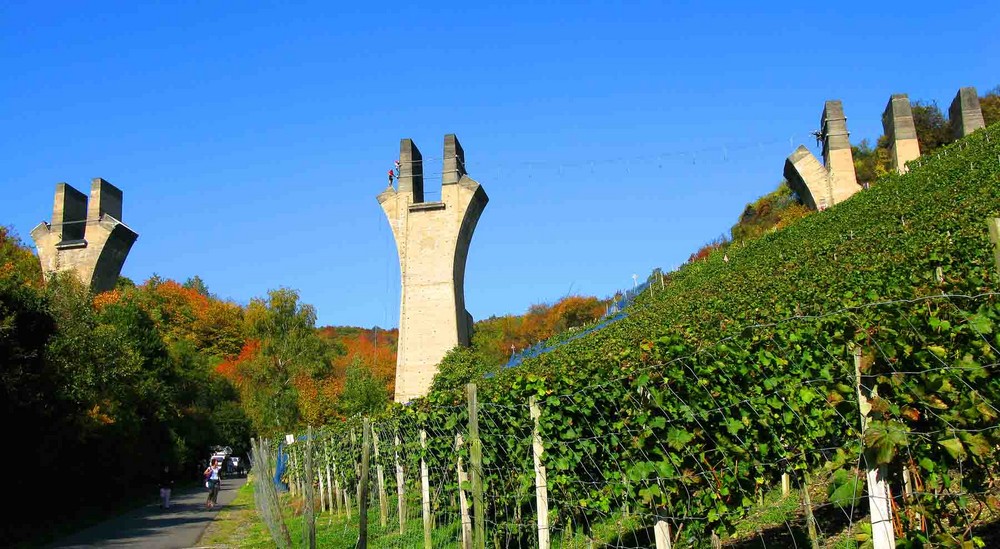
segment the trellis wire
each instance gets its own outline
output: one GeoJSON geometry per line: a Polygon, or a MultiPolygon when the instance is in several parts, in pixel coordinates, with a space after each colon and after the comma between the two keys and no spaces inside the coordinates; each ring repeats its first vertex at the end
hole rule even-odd
{"type": "MultiPolygon", "coordinates": [[[[480,392],[477,399],[412,408],[372,419],[373,436],[381,444],[367,474],[370,498],[366,547],[657,547],[765,547],[854,546],[867,539],[875,548],[892,546],[895,537],[962,540],[990,535],[987,527],[1000,521],[1000,473],[995,462],[997,447],[981,444],[995,438],[1000,402],[995,402],[998,344],[985,315],[1000,314],[996,292],[977,295],[941,295],[876,303],[744,328],[742,339],[726,338],[687,355],[651,364],[585,386],[511,403],[506,396],[480,392]],[[734,356],[758,357],[764,352],[791,365],[807,356],[816,364],[827,364],[830,372],[785,379],[776,386],[748,386],[738,373],[722,367],[706,374],[705,365],[730,362],[734,356]],[[945,384],[973,404],[980,416],[951,418],[942,403],[906,399],[927,387],[945,384]],[[964,323],[946,357],[938,356],[936,336],[913,322],[940,317],[964,323]],[[784,336],[777,328],[817,330],[808,346],[784,336]],[[879,436],[898,436],[889,457],[875,458],[879,436]],[[853,342],[829,339],[832,326],[858,336],[853,342]],[[954,457],[925,462],[943,445],[953,445],[954,457]],[[698,430],[699,438],[678,443],[673,430],[698,430]],[[903,349],[932,358],[924,362],[900,360],[903,349]],[[479,432],[483,463],[477,467],[472,436],[479,432]],[[481,488],[484,506],[478,510],[473,495],[481,488]],[[905,421],[911,406],[925,416],[905,421]],[[872,523],[872,505],[886,514],[872,523]],[[543,500],[549,510],[543,518],[537,511],[543,500]],[[424,529],[424,502],[431,514],[424,529]],[[962,359],[965,353],[993,359],[962,359]],[[783,477],[791,479],[789,490],[782,490],[783,477]]],[[[358,444],[345,444],[344,432],[359,429],[359,421],[317,430],[314,451],[319,459],[336,460],[339,465],[361,462],[358,444]]],[[[344,533],[344,547],[357,542],[357,518],[328,506],[329,523],[344,533]]],[[[356,469],[343,480],[352,487],[362,475],[356,469]]]]}

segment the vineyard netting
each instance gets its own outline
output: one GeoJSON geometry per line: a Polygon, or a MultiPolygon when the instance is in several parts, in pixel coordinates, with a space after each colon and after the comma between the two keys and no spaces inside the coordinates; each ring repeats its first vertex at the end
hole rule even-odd
{"type": "Polygon", "coordinates": [[[1000,543],[996,533],[1000,518],[997,420],[1000,415],[1000,377],[997,370],[1000,341],[1000,293],[948,294],[856,306],[821,315],[800,315],[775,323],[748,326],[713,344],[694,347],[679,337],[666,336],[643,344],[642,363],[584,383],[580,377],[522,374],[505,383],[466,387],[466,392],[438,393],[378,417],[356,419],[314,430],[308,450],[302,436],[282,449],[291,458],[284,476],[296,498],[315,485],[317,520],[340,530],[343,547],[473,547],[872,547],[967,546],[971,543],[1000,543]]]}

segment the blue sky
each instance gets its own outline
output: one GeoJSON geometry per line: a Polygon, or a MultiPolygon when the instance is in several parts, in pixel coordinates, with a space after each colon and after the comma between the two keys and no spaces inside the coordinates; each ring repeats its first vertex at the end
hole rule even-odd
{"type": "MultiPolygon", "coordinates": [[[[676,267],[701,245],[727,232],[746,204],[778,184],[784,159],[798,143],[810,145],[825,99],[843,99],[853,142],[881,134],[880,115],[892,92],[937,102],[945,109],[960,86],[976,86],[981,93],[1000,84],[1000,15],[982,3],[795,3],[761,6],[748,3],[383,3],[300,2],[295,4],[7,2],[0,6],[0,166],[0,220],[29,241],[31,227],[50,218],[54,185],[63,180],[86,192],[92,177],[103,177],[124,190],[124,221],[140,234],[122,273],[140,283],[154,273],[179,280],[198,274],[218,296],[243,303],[276,287],[291,287],[318,310],[319,324],[395,326],[398,322],[399,272],[392,236],[374,196],[383,189],[401,137],[413,138],[427,159],[427,172],[438,173],[444,134],[455,132],[465,148],[468,171],[491,196],[472,243],[466,278],[466,304],[475,318],[511,313],[573,293],[606,296],[656,267],[676,267]]],[[[439,175],[426,178],[429,200],[439,191],[439,175]]]]}

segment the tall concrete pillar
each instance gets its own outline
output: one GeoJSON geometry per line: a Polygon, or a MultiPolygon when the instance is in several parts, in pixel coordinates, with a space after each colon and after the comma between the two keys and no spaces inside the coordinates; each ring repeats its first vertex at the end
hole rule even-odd
{"type": "Polygon", "coordinates": [[[985,123],[981,108],[977,91],[975,87],[964,87],[959,90],[949,108],[949,121],[953,136],[956,140],[970,134],[976,130],[985,127],[985,123]]]}
{"type": "Polygon", "coordinates": [[[122,222],[122,191],[101,178],[94,178],[92,182],[88,205],[88,197],[66,183],[59,183],[56,187],[52,224],[42,222],[30,232],[37,249],[43,272],[47,276],[60,272],[71,271],[95,292],[107,291],[114,288],[126,258],[138,235],[122,222]]]}
{"type": "Polygon", "coordinates": [[[824,210],[832,204],[829,172],[805,146],[801,145],[786,159],[783,173],[790,186],[808,207],[814,210],[824,210]]]}
{"type": "Polygon", "coordinates": [[[61,241],[74,241],[83,239],[86,219],[88,214],[88,200],[86,195],[65,183],[58,183],[56,188],[52,219],[53,226],[61,233],[61,241]]]}
{"type": "Polygon", "coordinates": [[[821,127],[818,137],[822,146],[823,164],[804,146],[800,146],[785,160],[784,175],[790,185],[808,206],[815,209],[822,210],[848,199],[861,189],[857,181],[847,126],[841,101],[837,100],[826,101],[821,118],[821,127]]]}
{"type": "Polygon", "coordinates": [[[823,147],[823,154],[826,168],[830,172],[832,201],[831,205],[839,203],[854,195],[860,188],[857,181],[850,141],[841,100],[828,100],[825,104],[821,121],[821,136],[823,147]]]}
{"type": "Polygon", "coordinates": [[[882,116],[882,121],[884,133],[888,138],[890,143],[890,155],[892,159],[894,169],[901,174],[907,172],[906,163],[920,157],[920,151],[911,106],[907,94],[893,94],[890,99],[882,116]]]}
{"type": "Polygon", "coordinates": [[[420,152],[410,139],[401,140],[399,159],[400,165],[398,183],[398,192],[406,194],[411,198],[413,202],[423,202],[424,193],[423,190],[423,161],[420,152]]]}
{"type": "Polygon", "coordinates": [[[407,165],[419,166],[420,153],[410,139],[402,139],[400,149],[400,178],[397,190],[390,186],[377,197],[393,231],[400,263],[402,288],[395,388],[395,401],[405,402],[426,394],[442,358],[453,346],[470,344],[472,317],[465,309],[464,280],[466,261],[473,233],[488,199],[483,188],[466,174],[463,149],[454,135],[445,136],[441,201],[424,202],[422,171],[407,171],[407,165]]]}

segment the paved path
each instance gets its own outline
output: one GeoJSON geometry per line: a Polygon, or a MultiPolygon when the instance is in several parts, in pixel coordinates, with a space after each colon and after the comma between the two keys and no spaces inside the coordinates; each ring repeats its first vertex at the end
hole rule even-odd
{"type": "Polygon", "coordinates": [[[197,547],[198,541],[219,509],[231,503],[240,487],[247,481],[244,477],[224,480],[218,498],[218,505],[213,509],[205,509],[206,489],[197,490],[175,491],[170,509],[162,509],[155,503],[137,509],[51,544],[50,548],[119,547],[138,547],[154,549],[184,549],[197,547]]]}

